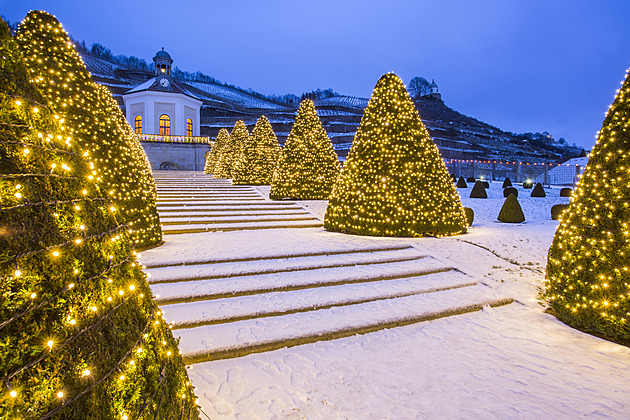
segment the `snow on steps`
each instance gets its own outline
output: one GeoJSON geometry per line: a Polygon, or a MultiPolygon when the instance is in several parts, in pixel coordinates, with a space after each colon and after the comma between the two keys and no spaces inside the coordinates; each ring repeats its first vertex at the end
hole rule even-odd
{"type": "Polygon", "coordinates": [[[226,323],[174,330],[174,335],[180,338],[180,348],[186,363],[198,363],[206,361],[238,357],[257,352],[261,352],[361,334],[479,310],[487,305],[494,307],[512,303],[512,299],[494,297],[491,288],[481,284],[470,286],[381,300],[374,300],[363,303],[334,306],[328,308],[271,317],[256,318],[226,323]]]}
{"type": "Polygon", "coordinates": [[[293,202],[269,202],[256,190],[249,186],[233,186],[229,180],[215,180],[208,176],[185,174],[161,174],[155,178],[158,195],[156,203],[162,225],[162,231],[164,235],[221,231],[248,230],[283,228],[310,228],[322,226],[322,222],[293,202]]]}

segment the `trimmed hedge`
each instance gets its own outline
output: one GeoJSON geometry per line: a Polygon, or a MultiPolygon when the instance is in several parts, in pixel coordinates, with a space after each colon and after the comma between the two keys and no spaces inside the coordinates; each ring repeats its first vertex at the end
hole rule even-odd
{"type": "Polygon", "coordinates": [[[506,177],[506,178],[503,183],[502,188],[512,187],[512,183],[509,177],[506,177]]]}
{"type": "Polygon", "coordinates": [[[569,206],[568,204],[557,204],[551,207],[551,216],[552,220],[560,220],[560,218],[562,214],[569,206]]]}
{"type": "Polygon", "coordinates": [[[546,197],[546,193],[541,183],[537,183],[533,189],[531,195],[531,197],[538,197],[543,198],[541,197],[546,197]]]}
{"type": "Polygon", "coordinates": [[[460,177],[457,182],[456,187],[457,188],[467,188],[468,186],[464,178],[462,177],[460,177]]]}
{"type": "Polygon", "coordinates": [[[487,198],[487,193],[482,181],[476,181],[474,186],[472,190],[471,191],[470,198],[487,198]]]}
{"type": "Polygon", "coordinates": [[[534,187],[533,181],[524,181],[522,185],[524,189],[530,189],[534,187]]]}
{"type": "Polygon", "coordinates": [[[197,418],[195,399],[178,347],[156,304],[130,244],[129,223],[119,223],[111,194],[101,191],[92,173],[94,162],[85,161],[83,148],[69,133],[69,129],[31,82],[26,66],[12,39],[5,23],[0,21],[0,220],[0,380],[0,418],[39,418],[48,416],[77,419],[152,418],[197,418]]]}
{"type": "Polygon", "coordinates": [[[464,210],[466,215],[467,225],[471,227],[474,221],[474,211],[473,209],[468,207],[464,207],[464,210]]]}
{"type": "Polygon", "coordinates": [[[269,185],[275,169],[281,149],[273,129],[266,116],[263,115],[259,118],[251,135],[245,143],[241,160],[236,166],[236,170],[233,177],[233,184],[262,185],[269,185]]]}
{"type": "Polygon", "coordinates": [[[562,188],[560,191],[560,196],[563,197],[571,197],[572,191],[574,191],[570,188],[562,188]]]}
{"type": "Polygon", "coordinates": [[[503,194],[506,199],[509,195],[515,195],[513,196],[518,197],[518,191],[516,188],[512,187],[508,187],[503,190],[503,194]]]}
{"type": "Polygon", "coordinates": [[[498,216],[498,221],[505,223],[521,223],[525,221],[525,217],[521,207],[515,195],[509,194],[504,203],[502,207],[498,216]]]}

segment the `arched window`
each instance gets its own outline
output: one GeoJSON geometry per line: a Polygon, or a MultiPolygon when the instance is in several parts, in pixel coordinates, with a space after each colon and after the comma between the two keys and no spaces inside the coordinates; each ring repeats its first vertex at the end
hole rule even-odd
{"type": "Polygon", "coordinates": [[[186,136],[191,137],[193,136],[193,123],[191,119],[189,117],[186,121],[186,136]]]}
{"type": "Polygon", "coordinates": [[[142,132],[142,117],[141,115],[137,115],[134,120],[134,130],[136,134],[141,134],[142,132]]]}
{"type": "Polygon", "coordinates": [[[165,135],[167,136],[171,134],[171,129],[170,118],[167,114],[163,114],[159,117],[159,121],[160,135],[165,135]]]}

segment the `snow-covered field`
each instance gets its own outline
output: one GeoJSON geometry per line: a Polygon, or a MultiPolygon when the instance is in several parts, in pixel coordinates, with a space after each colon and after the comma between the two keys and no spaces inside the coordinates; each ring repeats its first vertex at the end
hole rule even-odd
{"type": "MultiPolygon", "coordinates": [[[[559,197],[559,189],[547,189],[547,198],[531,198],[530,191],[517,187],[527,222],[520,224],[503,224],[495,221],[504,200],[500,182],[492,182],[488,199],[468,199],[472,186],[459,190],[464,205],[475,210],[475,222],[466,235],[437,239],[372,238],[331,233],[319,228],[242,230],[166,235],[164,246],[142,253],[141,260],[157,283],[151,286],[166,293],[208,296],[218,290],[253,290],[280,282],[288,284],[307,281],[309,274],[322,270],[317,280],[375,275],[388,264],[366,265],[363,260],[399,255],[398,271],[412,264],[453,269],[448,276],[441,272],[413,280],[402,279],[391,282],[374,282],[370,289],[356,284],[307,289],[308,294],[276,292],[163,306],[167,318],[192,317],[200,327],[174,330],[182,339],[182,348],[229,349],[249,340],[270,340],[337,323],[359,323],[403,311],[420,312],[434,305],[483,293],[489,298],[512,298],[515,302],[407,325],[236,357],[193,364],[189,371],[204,413],[213,419],[381,419],[630,418],[630,349],[571,329],[546,313],[537,296],[543,282],[546,256],[558,223],[550,218],[551,205],[568,202],[568,198],[559,197]],[[399,290],[412,295],[339,308],[333,307],[267,318],[256,311],[273,311],[283,305],[300,305],[333,299],[377,296],[399,290]],[[421,295],[411,289],[448,281],[457,283],[452,290],[421,295]],[[334,268],[305,268],[300,265],[324,263],[326,251],[340,254],[334,268]],[[211,261],[213,265],[203,266],[150,268],[156,264],[211,261]],[[204,278],[177,283],[159,283],[177,275],[204,278]],[[252,318],[223,324],[220,317],[241,317],[249,312],[252,318]],[[391,249],[352,256],[373,248],[391,249]],[[309,253],[310,257],[288,258],[309,253]]],[[[302,201],[297,204],[322,221],[326,202],[302,201]]],[[[265,198],[269,187],[254,187],[265,198]]],[[[161,174],[155,174],[159,189],[161,174]]]]}

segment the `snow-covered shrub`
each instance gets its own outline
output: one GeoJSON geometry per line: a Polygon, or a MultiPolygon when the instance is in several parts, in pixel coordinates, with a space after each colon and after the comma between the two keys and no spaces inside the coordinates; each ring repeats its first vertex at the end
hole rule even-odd
{"type": "Polygon", "coordinates": [[[243,149],[241,160],[237,163],[233,179],[233,184],[266,185],[270,184],[273,173],[276,166],[281,149],[273,129],[266,116],[264,115],[259,118],[251,135],[245,143],[243,149]]]}

